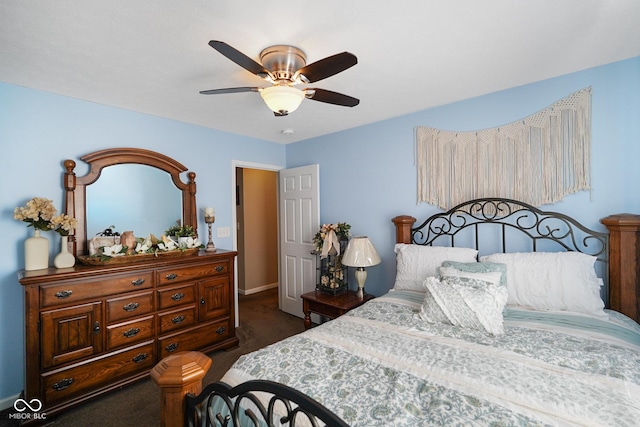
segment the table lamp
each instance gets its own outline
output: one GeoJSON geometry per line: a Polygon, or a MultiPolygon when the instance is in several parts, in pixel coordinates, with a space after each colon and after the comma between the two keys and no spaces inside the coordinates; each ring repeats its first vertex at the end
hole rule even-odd
{"type": "Polygon", "coordinates": [[[381,259],[375,248],[367,236],[358,236],[352,238],[349,242],[341,260],[343,265],[357,268],[355,274],[358,285],[357,297],[364,298],[364,285],[366,280],[367,274],[365,267],[369,267],[374,266],[380,263],[381,259]]]}

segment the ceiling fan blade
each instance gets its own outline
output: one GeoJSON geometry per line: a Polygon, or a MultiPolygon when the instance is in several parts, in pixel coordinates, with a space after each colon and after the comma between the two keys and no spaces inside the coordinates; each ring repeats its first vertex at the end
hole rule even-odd
{"type": "Polygon", "coordinates": [[[211,40],[208,44],[220,53],[235,63],[261,78],[266,78],[270,77],[270,73],[260,64],[236,49],[221,41],[211,40]]]}
{"type": "Polygon", "coordinates": [[[322,89],[306,89],[307,98],[317,101],[337,105],[351,107],[357,106],[360,102],[359,99],[350,96],[335,92],[322,89]]]}
{"type": "Polygon", "coordinates": [[[297,71],[296,74],[304,83],[313,83],[341,72],[357,64],[357,57],[349,52],[342,52],[315,62],[304,67],[297,71]]]}
{"type": "Polygon", "coordinates": [[[216,89],[200,91],[199,93],[207,95],[218,94],[236,93],[245,92],[258,92],[260,88],[256,87],[237,87],[233,88],[228,88],[216,89]]]}

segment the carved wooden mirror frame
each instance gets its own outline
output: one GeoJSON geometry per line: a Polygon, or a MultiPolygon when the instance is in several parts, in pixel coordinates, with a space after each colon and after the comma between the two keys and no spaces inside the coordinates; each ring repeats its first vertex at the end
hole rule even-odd
{"type": "Polygon", "coordinates": [[[69,251],[76,256],[88,254],[86,204],[86,187],[96,181],[100,176],[102,169],[106,167],[121,164],[136,164],[152,166],[169,173],[174,184],[182,193],[182,217],[184,225],[191,225],[197,232],[197,212],[195,196],[196,192],[195,172],[187,172],[188,182],[183,182],[179,175],[188,170],[185,166],[171,158],[159,153],[144,149],[130,148],[113,148],[89,153],[79,159],[90,165],[89,173],[82,177],[76,177],[74,170],[76,162],[70,159],[64,161],[63,185],[65,190],[65,206],[67,214],[76,218],[79,222],[76,230],[69,235],[69,251]]]}

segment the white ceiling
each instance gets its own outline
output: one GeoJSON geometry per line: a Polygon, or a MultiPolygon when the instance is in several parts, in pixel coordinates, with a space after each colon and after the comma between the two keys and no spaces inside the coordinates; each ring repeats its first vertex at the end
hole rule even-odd
{"type": "Polygon", "coordinates": [[[541,80],[640,55],[640,0],[337,0],[270,2],[251,0],[4,0],[0,1],[0,81],[275,142],[290,143],[541,80]],[[358,56],[358,65],[312,85],[360,98],[360,106],[348,108],[307,100],[291,116],[275,118],[256,92],[204,96],[200,90],[242,86],[266,86],[265,82],[221,55],[206,44],[213,39],[224,41],[258,62],[261,49],[276,44],[291,44],[305,51],[308,64],[346,50],[358,56]],[[293,135],[282,134],[283,129],[293,129],[293,135]]]}

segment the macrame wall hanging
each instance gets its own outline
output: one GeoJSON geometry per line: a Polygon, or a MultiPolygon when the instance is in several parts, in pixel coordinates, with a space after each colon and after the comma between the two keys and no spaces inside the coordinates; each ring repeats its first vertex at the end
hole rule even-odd
{"type": "Polygon", "coordinates": [[[496,128],[467,132],[455,132],[425,127],[417,127],[415,131],[418,180],[418,203],[425,202],[447,209],[470,199],[485,197],[502,197],[514,199],[538,206],[557,202],[567,195],[582,190],[590,190],[591,182],[591,88],[586,88],[572,94],[537,113],[522,120],[496,128]]]}

